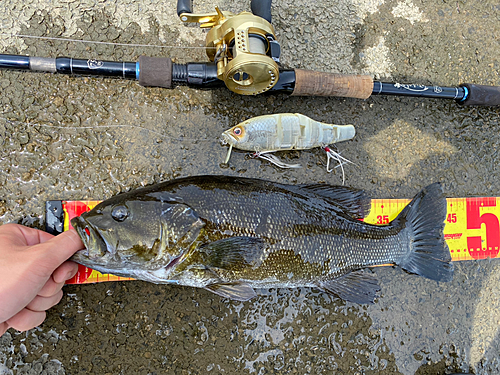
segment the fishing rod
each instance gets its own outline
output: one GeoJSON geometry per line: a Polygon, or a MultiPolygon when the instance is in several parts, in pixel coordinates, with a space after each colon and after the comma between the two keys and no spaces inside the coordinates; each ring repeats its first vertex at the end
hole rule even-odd
{"type": "Polygon", "coordinates": [[[92,59],[77,59],[66,57],[51,58],[4,54],[0,54],[0,68],[68,74],[115,77],[137,80],[141,86],[171,88],[182,84],[193,88],[212,89],[226,86],[229,90],[242,95],[255,95],[263,93],[284,93],[294,96],[328,96],[366,99],[373,95],[385,95],[448,99],[452,99],[463,105],[500,106],[500,87],[467,83],[454,87],[429,86],[425,85],[391,83],[375,81],[368,75],[349,75],[298,69],[280,69],[279,60],[281,50],[271,23],[271,0],[251,0],[251,12],[242,12],[236,15],[230,12],[222,11],[217,7],[215,13],[193,14],[190,0],[178,0],[177,13],[183,23],[200,23],[200,28],[210,28],[206,40],[206,53],[211,62],[192,62],[185,64],[177,64],[167,57],[154,57],[140,56],[137,62],[107,61],[92,59]]]}

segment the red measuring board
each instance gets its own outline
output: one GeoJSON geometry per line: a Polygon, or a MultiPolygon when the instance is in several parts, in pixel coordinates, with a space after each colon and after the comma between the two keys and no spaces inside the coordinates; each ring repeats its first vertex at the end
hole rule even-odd
{"type": "MultiPolygon", "coordinates": [[[[447,212],[444,231],[444,236],[449,248],[453,261],[474,260],[493,258],[500,258],[500,226],[499,222],[500,212],[500,198],[492,197],[482,197],[478,198],[447,198],[447,212]]],[[[410,201],[409,199],[373,199],[371,203],[371,210],[369,215],[363,220],[368,223],[383,225],[387,224],[395,218],[410,201]]],[[[80,265],[77,275],[66,283],[74,284],[91,283],[106,281],[120,281],[133,279],[106,274],[104,275],[99,272],[80,265]]],[[[71,218],[91,209],[99,203],[99,201],[63,201],[64,219],[64,230],[69,230],[71,218]]]]}

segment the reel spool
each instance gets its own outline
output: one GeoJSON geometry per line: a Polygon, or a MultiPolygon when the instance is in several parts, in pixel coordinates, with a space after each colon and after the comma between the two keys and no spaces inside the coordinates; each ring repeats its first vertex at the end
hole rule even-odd
{"type": "Polygon", "coordinates": [[[262,93],[270,89],[277,83],[279,76],[279,70],[278,66],[280,49],[276,40],[273,26],[263,18],[256,16],[249,12],[243,12],[236,15],[230,12],[222,12],[216,6],[216,13],[201,14],[181,13],[179,18],[184,22],[201,22],[200,28],[211,28],[207,35],[206,42],[206,49],[209,59],[217,64],[217,77],[224,81],[228,89],[236,93],[244,95],[254,95],[262,93]]]}

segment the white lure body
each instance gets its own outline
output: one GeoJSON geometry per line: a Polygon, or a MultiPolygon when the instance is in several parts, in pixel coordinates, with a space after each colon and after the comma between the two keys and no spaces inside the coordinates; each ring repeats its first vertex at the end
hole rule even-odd
{"type": "Polygon", "coordinates": [[[263,153],[288,150],[301,150],[327,146],[330,144],[351,139],[355,136],[355,129],[353,125],[336,125],[323,123],[312,119],[302,114],[283,113],[255,117],[242,122],[222,134],[223,139],[230,145],[241,150],[263,153]]]}

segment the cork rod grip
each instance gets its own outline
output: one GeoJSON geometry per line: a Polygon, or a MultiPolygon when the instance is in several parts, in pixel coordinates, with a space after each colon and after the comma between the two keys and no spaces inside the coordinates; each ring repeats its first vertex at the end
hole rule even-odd
{"type": "Polygon", "coordinates": [[[297,69],[295,69],[295,87],[292,96],[330,96],[347,97],[363,99],[367,99],[372,94],[373,88],[373,80],[370,76],[364,75],[347,75],[332,73],[320,72],[297,69]]]}

